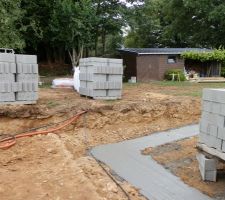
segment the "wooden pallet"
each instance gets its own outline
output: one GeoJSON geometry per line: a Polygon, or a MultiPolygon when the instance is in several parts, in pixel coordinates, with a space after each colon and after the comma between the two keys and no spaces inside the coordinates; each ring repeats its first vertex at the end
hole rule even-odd
{"type": "Polygon", "coordinates": [[[205,152],[211,156],[213,156],[220,159],[220,160],[225,161],[225,153],[217,150],[218,149],[211,148],[204,144],[200,143],[198,143],[197,146],[198,149],[204,152],[205,152]]]}

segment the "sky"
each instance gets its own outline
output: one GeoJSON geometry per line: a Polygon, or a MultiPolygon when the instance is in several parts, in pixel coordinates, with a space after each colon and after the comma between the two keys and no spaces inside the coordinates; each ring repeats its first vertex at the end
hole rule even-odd
{"type": "Polygon", "coordinates": [[[127,2],[127,0],[119,0],[122,2],[127,3],[125,4],[129,7],[133,5],[138,5],[142,4],[142,3],[138,1],[132,4],[127,2]]]}

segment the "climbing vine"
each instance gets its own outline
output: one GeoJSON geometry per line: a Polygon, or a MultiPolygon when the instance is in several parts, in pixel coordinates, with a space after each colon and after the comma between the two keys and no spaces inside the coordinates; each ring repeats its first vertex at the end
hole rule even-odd
{"type": "Polygon", "coordinates": [[[196,60],[203,62],[210,61],[220,61],[224,62],[225,60],[225,50],[223,49],[214,49],[216,50],[208,51],[201,52],[193,51],[185,52],[181,54],[181,56],[183,59],[187,59],[196,60]]]}

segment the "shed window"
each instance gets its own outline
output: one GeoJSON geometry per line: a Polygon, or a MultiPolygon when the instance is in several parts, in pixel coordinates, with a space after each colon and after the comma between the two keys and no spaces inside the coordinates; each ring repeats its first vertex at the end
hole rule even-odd
{"type": "Polygon", "coordinates": [[[176,63],[176,56],[168,56],[168,58],[167,62],[170,64],[176,63]]]}

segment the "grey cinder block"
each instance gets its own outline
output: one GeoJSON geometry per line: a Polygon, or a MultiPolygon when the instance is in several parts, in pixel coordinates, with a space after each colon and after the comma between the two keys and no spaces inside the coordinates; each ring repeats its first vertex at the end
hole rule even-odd
{"type": "Polygon", "coordinates": [[[225,152],[225,140],[223,140],[222,145],[222,152],[225,152]]]}
{"type": "Polygon", "coordinates": [[[212,112],[212,102],[210,101],[202,100],[202,111],[212,112]]]}
{"type": "Polygon", "coordinates": [[[80,64],[84,64],[86,65],[88,63],[96,63],[94,62],[101,63],[114,63],[121,64],[122,66],[123,60],[121,59],[116,59],[104,58],[94,57],[90,57],[88,58],[84,58],[80,59],[80,64]]]}
{"type": "Polygon", "coordinates": [[[217,174],[217,166],[218,162],[217,159],[210,159],[208,158],[203,154],[198,153],[196,157],[198,161],[199,165],[199,169],[203,180],[206,181],[211,181],[216,182],[217,174]]]}
{"type": "Polygon", "coordinates": [[[209,147],[216,148],[214,149],[221,150],[222,148],[222,141],[223,143],[222,139],[220,139],[211,135],[206,134],[202,132],[200,132],[199,137],[199,142],[205,144],[209,147]]]}
{"type": "Polygon", "coordinates": [[[13,74],[0,74],[0,83],[4,82],[2,83],[7,82],[11,82],[9,83],[15,82],[15,75],[13,74]]]}
{"type": "Polygon", "coordinates": [[[209,134],[210,130],[209,129],[209,122],[207,120],[201,119],[200,122],[200,131],[205,133],[208,134],[209,134]]]}
{"type": "Polygon", "coordinates": [[[25,100],[32,101],[36,101],[38,98],[38,93],[36,92],[17,92],[16,95],[16,100],[19,101],[27,101],[25,100]]]}
{"type": "Polygon", "coordinates": [[[16,63],[15,62],[15,54],[11,53],[0,53],[0,62],[16,63]]]}
{"type": "Polygon", "coordinates": [[[218,138],[223,139],[221,140],[225,140],[225,128],[223,127],[218,127],[218,138]]]}
{"type": "Polygon", "coordinates": [[[225,89],[210,89],[207,88],[203,89],[203,100],[204,100],[220,103],[225,103],[225,89]]]}
{"type": "Polygon", "coordinates": [[[35,103],[38,98],[38,73],[37,56],[29,55],[16,55],[13,53],[0,53],[0,103],[4,104],[22,102],[22,104],[26,104],[35,103]]]}
{"type": "Polygon", "coordinates": [[[10,102],[15,101],[15,93],[14,92],[10,92],[6,93],[2,92],[1,94],[0,92],[0,102],[10,102]]]}
{"type": "Polygon", "coordinates": [[[34,74],[17,74],[16,77],[16,81],[19,82],[38,82],[38,75],[34,74]]]}
{"type": "Polygon", "coordinates": [[[220,125],[224,126],[225,117],[221,115],[216,114],[207,112],[205,111],[203,111],[202,114],[201,119],[208,121],[209,123],[214,125],[217,126],[222,126],[220,125]]]}
{"type": "Polygon", "coordinates": [[[80,94],[92,97],[95,99],[110,99],[121,98],[122,82],[122,77],[123,71],[122,60],[118,59],[96,58],[92,57],[90,58],[85,58],[80,60],[80,73],[79,77],[80,81],[80,94]]]}
{"type": "Polygon", "coordinates": [[[37,56],[35,55],[29,55],[15,54],[16,58],[16,63],[32,64],[37,64],[37,56]]]}

